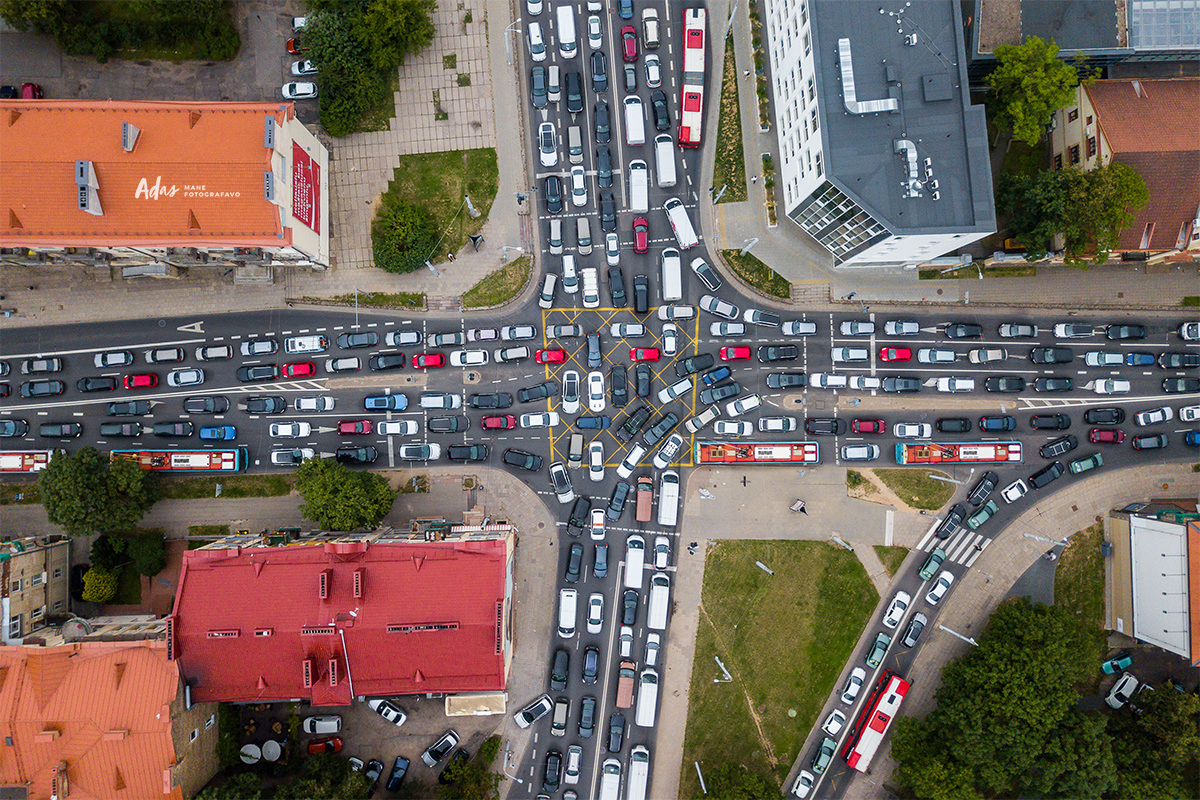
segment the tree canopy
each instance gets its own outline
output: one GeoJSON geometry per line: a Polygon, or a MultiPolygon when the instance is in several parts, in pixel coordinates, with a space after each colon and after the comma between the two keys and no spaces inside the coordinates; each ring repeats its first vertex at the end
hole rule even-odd
{"type": "Polygon", "coordinates": [[[1076,69],[1058,58],[1059,48],[1053,40],[1045,41],[1035,36],[1028,36],[1021,45],[1001,45],[995,48],[997,66],[985,80],[994,93],[989,105],[992,109],[994,123],[1001,128],[1011,128],[1013,138],[1033,146],[1042,139],[1054,111],[1073,102],[1075,88],[1079,82],[1076,69]]]}
{"type": "Polygon", "coordinates": [[[48,519],[64,528],[69,535],[78,536],[127,530],[135,527],[156,500],[159,492],[152,476],[130,461],[110,462],[108,456],[89,446],[71,455],[60,453],[54,457],[40,475],[38,484],[48,519]]]}
{"type": "Polygon", "coordinates": [[[389,192],[382,195],[382,202],[372,225],[373,256],[376,265],[386,271],[400,273],[411,272],[423,266],[425,260],[433,254],[438,244],[436,232],[432,227],[430,217],[426,210],[389,192]]]}
{"type": "Polygon", "coordinates": [[[325,530],[344,531],[374,527],[390,510],[397,495],[383,476],[365,471],[353,471],[333,460],[321,459],[308,459],[298,468],[296,488],[305,501],[300,508],[303,516],[315,522],[325,530]]]}

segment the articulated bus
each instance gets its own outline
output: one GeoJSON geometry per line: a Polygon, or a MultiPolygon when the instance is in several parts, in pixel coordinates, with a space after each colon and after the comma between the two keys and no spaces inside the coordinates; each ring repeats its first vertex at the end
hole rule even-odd
{"type": "Polygon", "coordinates": [[[843,758],[850,767],[860,772],[866,772],[872,759],[888,732],[911,684],[890,671],[884,670],[854,724],[843,750],[843,758]]]}
{"type": "Polygon", "coordinates": [[[1021,463],[1023,459],[1022,443],[1013,441],[1006,442],[972,442],[945,444],[931,442],[899,443],[895,445],[895,461],[902,465],[918,464],[922,465],[964,463],[1021,463]]]}
{"type": "Polygon", "coordinates": [[[778,464],[819,463],[819,445],[815,442],[711,442],[697,441],[694,446],[694,457],[696,465],[705,464],[778,464]]]}
{"type": "Polygon", "coordinates": [[[704,95],[706,46],[706,11],[702,8],[690,8],[683,11],[683,42],[679,132],[678,143],[680,147],[699,147],[701,143],[704,95]]]}
{"type": "Polygon", "coordinates": [[[142,470],[170,473],[233,473],[246,471],[249,464],[248,446],[242,445],[229,449],[169,450],[164,449],[126,450],[114,450],[111,457],[115,460],[127,460],[135,462],[142,470]]]}
{"type": "Polygon", "coordinates": [[[50,461],[56,453],[65,452],[58,450],[29,450],[25,451],[8,451],[0,452],[0,473],[22,473],[31,474],[39,472],[47,467],[50,461]]]}

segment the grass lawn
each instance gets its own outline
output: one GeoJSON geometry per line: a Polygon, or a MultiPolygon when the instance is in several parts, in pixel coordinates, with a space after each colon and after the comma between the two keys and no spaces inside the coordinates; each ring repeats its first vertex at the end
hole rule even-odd
{"type": "MultiPolygon", "coordinates": [[[[221,537],[229,535],[230,529],[228,525],[193,525],[189,526],[188,531],[189,537],[221,537]]],[[[196,549],[209,543],[208,541],[197,539],[189,539],[188,545],[188,549],[196,549]]]]}
{"type": "Polygon", "coordinates": [[[1079,622],[1080,651],[1083,655],[1077,689],[1086,694],[1095,694],[1102,676],[1097,666],[1106,654],[1104,590],[1104,559],[1099,547],[1103,539],[1103,525],[1098,523],[1070,537],[1069,543],[1060,556],[1055,574],[1054,596],[1055,604],[1068,609],[1079,622]]]}
{"type": "Polygon", "coordinates": [[[390,121],[396,117],[395,100],[395,94],[399,89],[399,76],[398,69],[392,68],[388,80],[387,90],[381,94],[379,102],[364,112],[357,128],[357,132],[373,132],[389,130],[390,121]]]}
{"type": "Polygon", "coordinates": [[[23,504],[41,504],[41,498],[37,482],[22,481],[10,483],[0,483],[0,505],[23,504]],[[17,499],[18,494],[23,495],[21,499],[17,499]]]}
{"type": "Polygon", "coordinates": [[[883,546],[875,545],[874,549],[877,555],[883,563],[889,577],[893,577],[907,556],[909,552],[908,548],[883,546]]]}
{"type": "Polygon", "coordinates": [[[141,603],[141,577],[132,564],[125,564],[118,577],[118,582],[116,594],[108,604],[129,605],[141,603]]]}
{"type": "Polygon", "coordinates": [[[679,797],[702,797],[693,762],[708,770],[727,763],[738,764],[781,784],[831,690],[879,598],[860,562],[850,552],[819,542],[723,541],[711,548],[707,557],[700,621],[697,634],[679,797]],[[722,675],[713,658],[718,656],[734,678],[732,682],[713,683],[722,675]],[[772,577],[754,565],[758,559],[775,571],[772,577]]]}
{"type": "Polygon", "coordinates": [[[520,293],[529,279],[532,266],[532,259],[526,255],[518,258],[487,276],[464,294],[462,300],[464,308],[481,308],[499,305],[511,299],[520,293]]]}
{"type": "Polygon", "coordinates": [[[444,236],[432,261],[441,262],[448,252],[460,250],[468,241],[468,236],[479,232],[486,221],[499,184],[496,149],[485,148],[464,151],[452,151],[401,156],[387,191],[426,209],[439,236],[444,236]],[[464,205],[464,196],[469,196],[480,216],[472,219],[464,205]]]}
{"type": "Polygon", "coordinates": [[[760,260],[750,253],[741,254],[740,250],[723,250],[722,255],[733,271],[752,286],[768,295],[784,299],[790,299],[791,294],[790,283],[760,260]]]}
{"type": "Polygon", "coordinates": [[[1047,144],[1045,140],[1033,147],[1021,141],[1013,140],[1006,154],[1001,168],[1002,172],[1027,175],[1031,177],[1048,168],[1047,154],[1046,150],[1047,144]]]}
{"type": "Polygon", "coordinates": [[[294,476],[289,475],[271,474],[273,475],[247,475],[212,477],[199,477],[187,478],[162,476],[160,485],[162,489],[162,499],[203,499],[216,497],[215,488],[218,483],[222,485],[221,497],[236,498],[281,496],[289,494],[295,482],[294,476]]]}
{"type": "Polygon", "coordinates": [[[948,478],[944,473],[926,468],[913,467],[901,469],[876,469],[873,473],[904,502],[911,507],[917,509],[936,510],[945,505],[952,496],[957,485],[948,482],[927,477],[933,474],[948,478]]]}
{"type": "MultiPolygon", "coordinates": [[[[1037,265],[1024,263],[1011,266],[995,266],[983,268],[983,278],[1003,278],[1037,276],[1037,265]]],[[[972,265],[967,267],[944,273],[937,269],[927,269],[919,271],[919,280],[958,279],[978,279],[979,271],[976,266],[972,265]]]]}
{"type": "Polygon", "coordinates": [[[1200,306],[1200,296],[1185,296],[1181,302],[1182,307],[1193,307],[1200,306]]]}
{"type": "MultiPolygon", "coordinates": [[[[425,295],[421,293],[360,293],[357,297],[357,302],[360,307],[371,307],[394,308],[423,310],[425,305],[425,295]]],[[[332,301],[353,304],[355,300],[355,294],[334,295],[332,301]]]]}
{"type": "Polygon", "coordinates": [[[738,72],[735,60],[733,40],[730,36],[726,41],[713,180],[714,193],[726,187],[720,202],[738,202],[747,200],[747,188],[739,100],[738,72]]]}

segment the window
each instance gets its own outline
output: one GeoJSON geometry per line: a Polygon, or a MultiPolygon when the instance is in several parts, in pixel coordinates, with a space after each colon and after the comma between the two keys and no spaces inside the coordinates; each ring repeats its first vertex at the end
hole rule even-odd
{"type": "Polygon", "coordinates": [[[42,585],[45,581],[45,573],[38,573],[31,577],[31,586],[37,586],[42,585]]]}
{"type": "Polygon", "coordinates": [[[64,571],[62,567],[55,567],[52,573],[53,578],[58,579],[63,578],[64,571]]]}
{"type": "Polygon", "coordinates": [[[11,584],[11,593],[18,593],[22,591],[24,587],[23,580],[24,579],[18,578],[13,580],[11,584]]]}
{"type": "Polygon", "coordinates": [[[206,720],[205,725],[205,729],[211,728],[215,724],[217,719],[217,715],[213,714],[206,720]]]}
{"type": "Polygon", "coordinates": [[[22,618],[20,614],[18,614],[11,617],[9,621],[9,634],[10,638],[19,638],[22,634],[22,618]]]}
{"type": "Polygon", "coordinates": [[[1086,124],[1087,126],[1091,126],[1093,122],[1093,117],[1089,114],[1086,118],[1086,124]]]}
{"type": "Polygon", "coordinates": [[[1076,164],[1080,162],[1080,147],[1077,145],[1073,145],[1069,147],[1069,159],[1071,164],[1076,164]]]}
{"type": "Polygon", "coordinates": [[[807,55],[811,52],[811,38],[810,34],[806,31],[803,38],[804,54],[807,55]]]}
{"type": "Polygon", "coordinates": [[[1062,169],[1063,165],[1063,161],[1062,154],[1060,153],[1054,155],[1054,170],[1058,171],[1062,169]]]}
{"type": "Polygon", "coordinates": [[[198,737],[201,729],[197,728],[191,731],[189,738],[189,742],[194,742],[198,737]]]}
{"type": "Polygon", "coordinates": [[[46,609],[44,605],[34,609],[31,613],[31,619],[35,621],[43,618],[45,614],[46,609]]]}
{"type": "Polygon", "coordinates": [[[1086,141],[1087,149],[1087,157],[1090,158],[1094,157],[1096,154],[1096,137],[1088,137],[1086,141]]]}
{"type": "Polygon", "coordinates": [[[64,610],[64,601],[60,600],[54,602],[53,608],[55,612],[60,612],[64,610]]]}
{"type": "Polygon", "coordinates": [[[1078,108],[1072,109],[1068,112],[1068,122],[1073,122],[1077,120],[1079,116],[1078,108]]]}

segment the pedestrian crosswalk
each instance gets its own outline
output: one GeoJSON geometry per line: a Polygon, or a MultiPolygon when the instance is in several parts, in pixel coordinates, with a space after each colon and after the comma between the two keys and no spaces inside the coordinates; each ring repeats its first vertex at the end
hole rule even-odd
{"type": "Polygon", "coordinates": [[[947,553],[946,562],[960,564],[969,568],[990,544],[993,539],[962,526],[950,537],[944,540],[938,540],[934,534],[941,519],[934,519],[933,523],[917,545],[917,549],[923,552],[929,552],[939,546],[947,553]]]}

